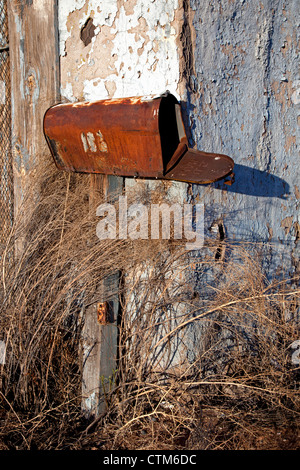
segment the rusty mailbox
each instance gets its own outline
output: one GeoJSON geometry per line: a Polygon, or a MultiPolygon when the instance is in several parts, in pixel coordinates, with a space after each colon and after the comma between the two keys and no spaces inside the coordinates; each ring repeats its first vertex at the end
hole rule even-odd
{"type": "Polygon", "coordinates": [[[182,118],[180,104],[172,94],[166,93],[157,97],[139,97],[61,104],[56,105],[47,110],[44,117],[44,133],[54,160],[58,168],[68,171],[114,175],[129,177],[154,178],[204,184],[216,181],[229,175],[233,172],[234,162],[229,156],[204,152],[189,148],[182,118]]]}

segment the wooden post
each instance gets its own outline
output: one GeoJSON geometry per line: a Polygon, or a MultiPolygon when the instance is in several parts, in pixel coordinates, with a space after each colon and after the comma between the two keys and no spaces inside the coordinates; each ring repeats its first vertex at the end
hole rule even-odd
{"type": "MultiPolygon", "coordinates": [[[[43,132],[43,117],[48,108],[60,101],[60,76],[57,17],[57,0],[50,0],[44,3],[40,0],[8,0],[9,35],[11,68],[12,102],[12,146],[14,185],[14,211],[16,215],[20,210],[24,194],[34,170],[49,164],[49,150],[43,132]]],[[[118,276],[110,276],[98,287],[95,304],[88,307],[85,314],[84,343],[83,379],[82,390],[83,395],[82,408],[87,416],[98,416],[105,408],[105,391],[109,389],[116,365],[117,337],[117,318],[119,307],[117,296],[110,298],[109,311],[114,320],[102,325],[97,321],[97,312],[99,301],[105,302],[104,291],[118,292],[118,276]]],[[[122,188],[123,178],[91,175],[91,198],[96,197],[97,191],[101,191],[106,197],[122,188]]],[[[22,250],[22,239],[16,245],[16,254],[22,250]]]]}
{"type": "Polygon", "coordinates": [[[26,188],[32,171],[49,161],[49,152],[43,132],[43,117],[46,110],[60,100],[59,62],[57,16],[57,0],[51,0],[44,2],[37,0],[8,0],[9,43],[11,70],[12,116],[12,148],[14,183],[14,204],[15,214],[19,211],[26,188]]]}
{"type": "MultiPolygon", "coordinates": [[[[102,414],[106,408],[106,393],[109,392],[114,382],[114,375],[116,368],[118,332],[117,324],[119,309],[118,289],[119,279],[118,273],[107,277],[96,289],[95,296],[95,302],[88,306],[84,314],[83,345],[82,393],[82,411],[87,418],[95,418],[102,414]],[[110,292],[109,299],[105,297],[110,292]]],[[[123,178],[111,176],[91,175],[91,187],[90,191],[91,203],[91,208],[95,209],[97,199],[97,195],[103,195],[105,200],[109,200],[109,196],[113,194],[121,194],[123,186],[123,178]]]]}

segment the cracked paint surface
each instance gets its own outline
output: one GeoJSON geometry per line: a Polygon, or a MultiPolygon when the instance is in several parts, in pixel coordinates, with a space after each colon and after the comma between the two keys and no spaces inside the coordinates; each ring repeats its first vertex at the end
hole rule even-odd
{"type": "Polygon", "coordinates": [[[292,276],[300,272],[299,255],[299,164],[299,30],[296,23],[298,2],[294,0],[256,0],[252,2],[247,0],[222,2],[191,0],[190,7],[193,13],[192,27],[195,34],[193,47],[195,76],[193,89],[189,88],[186,110],[191,128],[190,140],[201,149],[228,154],[235,160],[235,181],[230,187],[221,182],[213,184],[208,188],[193,186],[193,195],[204,201],[206,208],[206,224],[208,229],[213,220],[222,219],[225,226],[227,239],[241,243],[252,243],[254,248],[261,250],[262,261],[267,275],[271,277],[281,269],[292,276]]]}
{"type": "MultiPolygon", "coordinates": [[[[99,2],[95,0],[65,0],[59,2],[59,16],[62,94],[63,100],[79,101],[163,93],[167,88],[182,101],[190,144],[202,150],[230,155],[235,161],[235,181],[230,187],[222,182],[203,187],[194,185],[189,194],[205,202],[206,210],[206,230],[209,237],[209,229],[215,220],[223,220],[228,240],[262,243],[264,267],[271,276],[279,266],[289,270],[292,276],[299,271],[299,264],[294,262],[299,256],[299,156],[298,150],[300,89],[297,48],[300,41],[296,23],[297,5],[296,0],[247,0],[220,2],[193,0],[155,0],[147,2],[140,0],[116,0],[99,2]],[[80,39],[81,29],[90,17],[93,22],[93,37],[86,47],[80,39]]],[[[178,187],[184,199],[187,187],[183,184],[178,187]]]]}
{"type": "Polygon", "coordinates": [[[116,97],[124,97],[163,93],[166,89],[178,96],[179,71],[177,42],[180,24],[176,19],[177,0],[157,0],[146,2],[139,0],[113,0],[107,1],[85,0],[66,0],[59,2],[59,18],[61,69],[61,90],[63,99],[73,102],[84,99],[88,101],[116,97]],[[81,29],[89,18],[93,21],[94,35],[87,47],[80,39],[81,29]]]}
{"type": "MultiPolygon", "coordinates": [[[[107,1],[85,0],[59,0],[59,11],[62,99],[71,102],[164,93],[167,89],[181,100],[190,146],[204,151],[227,154],[235,160],[235,181],[230,186],[220,182],[205,186],[180,183],[169,183],[167,192],[183,202],[187,197],[196,202],[203,202],[205,206],[205,237],[219,242],[218,250],[210,253],[204,249],[197,253],[193,278],[202,295],[211,295],[208,286],[219,282],[223,267],[222,262],[232,261],[223,241],[227,240],[237,247],[244,244],[259,250],[266,275],[270,278],[282,270],[284,275],[299,275],[300,204],[299,163],[298,138],[300,91],[299,60],[297,51],[299,39],[296,21],[298,0],[229,0],[225,2],[206,0],[115,0],[107,1]],[[93,22],[93,36],[86,47],[80,37],[81,30],[90,17],[93,22]],[[203,259],[220,261],[214,267],[201,272],[200,266],[203,259]]],[[[83,135],[82,143],[92,149],[94,136],[83,135]]],[[[202,332],[190,333],[190,343],[199,344],[202,332]]],[[[153,184],[127,179],[126,186],[153,184]]],[[[193,344],[189,351],[193,360],[193,344]]]]}

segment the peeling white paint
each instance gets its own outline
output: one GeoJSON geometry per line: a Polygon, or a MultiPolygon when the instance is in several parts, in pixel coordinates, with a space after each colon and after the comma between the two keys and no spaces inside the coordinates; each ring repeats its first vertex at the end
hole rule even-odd
{"type": "MultiPolygon", "coordinates": [[[[109,97],[108,92],[105,86],[105,81],[104,81],[100,79],[95,79],[91,80],[84,80],[83,85],[83,99],[87,101],[91,101],[99,99],[105,99],[109,97]]],[[[76,97],[72,96],[73,100],[76,101],[76,97]]]]}
{"type": "Polygon", "coordinates": [[[58,0],[58,21],[59,27],[60,49],[60,55],[63,56],[65,55],[65,43],[67,38],[71,36],[71,32],[67,25],[67,20],[69,13],[76,9],[80,9],[85,5],[85,0],[58,0]]]}
{"type": "Polygon", "coordinates": [[[86,153],[88,150],[88,145],[86,137],[84,133],[81,133],[81,140],[83,144],[83,148],[86,153]]]}
{"type": "Polygon", "coordinates": [[[300,80],[295,80],[297,81],[293,82],[293,87],[295,90],[292,95],[291,98],[292,101],[294,105],[298,105],[300,102],[300,80]]]}
{"type": "Polygon", "coordinates": [[[62,84],[62,96],[72,102],[79,100],[91,101],[105,98],[137,96],[162,93],[167,89],[179,98],[177,91],[179,79],[179,62],[177,41],[179,33],[174,25],[175,15],[179,0],[156,0],[152,2],[145,2],[141,0],[135,2],[124,2],[117,0],[99,2],[95,0],[59,0],[59,24],[62,84]],[[85,48],[80,38],[80,30],[90,16],[95,27],[94,36],[89,46],[85,48]],[[72,84],[66,77],[71,68],[77,84],[73,78],[72,84]],[[74,40],[78,46],[75,51],[74,40]]]}
{"type": "Polygon", "coordinates": [[[108,152],[108,148],[107,143],[106,143],[100,130],[96,133],[96,137],[92,132],[87,132],[86,136],[82,131],[81,135],[81,139],[83,146],[84,152],[90,151],[95,153],[98,149],[99,150],[104,153],[108,152]]]}
{"type": "Polygon", "coordinates": [[[95,138],[93,134],[94,133],[88,132],[87,135],[87,139],[90,150],[95,153],[96,151],[97,153],[97,147],[95,143],[95,138]]]}
{"type": "Polygon", "coordinates": [[[89,17],[93,17],[93,22],[96,27],[95,33],[96,35],[100,32],[100,27],[104,25],[111,26],[114,20],[118,10],[118,0],[103,0],[100,2],[97,0],[60,0],[59,3],[58,14],[59,18],[60,46],[60,55],[63,56],[67,54],[65,48],[67,39],[71,36],[71,31],[75,24],[68,24],[68,20],[70,13],[85,7],[83,14],[79,21],[79,27],[81,28],[89,17]]]}
{"type": "Polygon", "coordinates": [[[71,83],[69,81],[66,85],[66,87],[61,89],[61,93],[63,97],[67,99],[68,101],[75,102],[76,100],[76,99],[73,94],[73,88],[71,83]]]}

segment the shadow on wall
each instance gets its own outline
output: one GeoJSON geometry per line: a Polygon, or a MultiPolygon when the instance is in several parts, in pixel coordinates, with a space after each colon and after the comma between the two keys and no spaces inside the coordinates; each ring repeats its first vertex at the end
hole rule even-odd
{"type": "MultiPolygon", "coordinates": [[[[290,186],[285,180],[268,172],[242,165],[235,162],[234,169],[234,182],[230,185],[225,183],[226,180],[221,180],[215,183],[211,183],[211,187],[218,189],[227,190],[228,192],[260,197],[267,197],[283,199],[287,199],[290,192],[290,186]]],[[[188,93],[188,101],[181,101],[182,111],[182,115],[186,133],[190,147],[197,146],[193,137],[193,132],[195,127],[193,122],[190,118],[193,114],[196,107],[191,102],[190,98],[191,94],[188,93]]]]}
{"type": "Polygon", "coordinates": [[[219,189],[225,189],[229,192],[261,197],[273,197],[282,199],[286,199],[290,193],[290,186],[285,180],[265,171],[258,170],[244,165],[235,164],[234,169],[234,182],[230,185],[226,184],[223,180],[212,184],[212,187],[219,189]]]}

